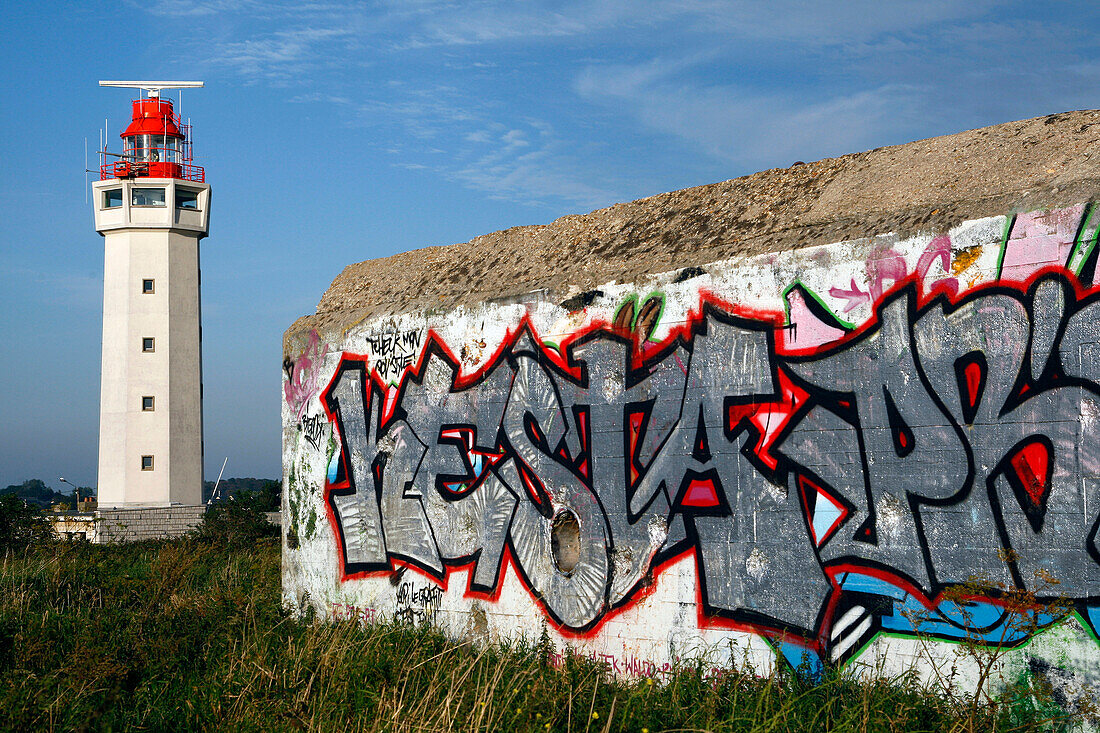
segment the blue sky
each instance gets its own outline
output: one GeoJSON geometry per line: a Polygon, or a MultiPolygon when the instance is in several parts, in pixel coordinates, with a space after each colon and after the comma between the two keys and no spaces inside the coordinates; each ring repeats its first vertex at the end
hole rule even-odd
{"type": "Polygon", "coordinates": [[[446,2],[256,2],[248,0],[127,0],[107,3],[6,3],[0,13],[4,82],[0,91],[0,347],[8,377],[0,395],[0,486],[38,476],[58,488],[57,476],[94,486],[96,467],[103,250],[85,194],[84,140],[93,151],[106,116],[114,147],[129,113],[130,92],[98,88],[99,78],[202,79],[207,88],[183,93],[183,114],[194,122],[195,155],[213,187],[212,225],[202,253],[207,477],[214,478],[225,456],[229,476],[279,476],[281,334],[297,316],[312,312],[323,291],[346,264],[423,246],[453,243],[509,226],[540,223],[614,203],[824,157],[1063,110],[1100,107],[1100,7],[1091,2],[866,2],[718,1],[446,2]]]}

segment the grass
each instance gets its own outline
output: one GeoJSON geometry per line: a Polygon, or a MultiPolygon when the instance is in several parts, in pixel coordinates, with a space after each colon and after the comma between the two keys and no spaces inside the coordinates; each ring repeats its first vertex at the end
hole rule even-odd
{"type": "Polygon", "coordinates": [[[685,667],[663,680],[616,681],[599,664],[569,655],[560,669],[548,665],[545,644],[489,648],[451,643],[436,633],[393,624],[362,628],[351,622],[313,624],[292,619],[280,606],[278,541],[265,539],[253,547],[234,550],[193,541],[106,546],[57,544],[6,555],[0,562],[0,728],[15,730],[172,730],[599,731],[927,731],[1050,730],[1032,705],[985,706],[973,712],[944,697],[927,692],[909,678],[863,683],[835,674],[813,687],[790,675],[757,676],[736,671],[717,680],[705,679],[700,669],[685,667]]]}

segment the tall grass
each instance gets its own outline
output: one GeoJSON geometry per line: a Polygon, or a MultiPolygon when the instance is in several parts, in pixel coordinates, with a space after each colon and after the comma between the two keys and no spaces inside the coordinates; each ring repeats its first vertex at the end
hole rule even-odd
{"type": "Polygon", "coordinates": [[[0,562],[0,726],[13,730],[148,730],[619,731],[886,731],[1049,730],[1032,709],[983,707],[974,714],[918,687],[911,678],[863,683],[835,675],[812,687],[789,675],[756,676],[738,672],[708,680],[699,668],[685,667],[663,680],[614,680],[600,664],[568,655],[562,667],[549,666],[546,644],[485,647],[451,643],[435,633],[392,624],[363,628],[351,622],[312,624],[291,619],[279,605],[279,547],[267,540],[252,548],[233,550],[190,541],[113,546],[61,545],[7,555],[0,562]]]}

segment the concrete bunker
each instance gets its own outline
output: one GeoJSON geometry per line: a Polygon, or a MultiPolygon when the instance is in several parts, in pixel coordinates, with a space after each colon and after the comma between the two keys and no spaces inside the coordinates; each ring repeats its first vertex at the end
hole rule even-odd
{"type": "Polygon", "coordinates": [[[1085,690],[1099,684],[1095,635],[1100,625],[1100,556],[1091,538],[1099,507],[1100,423],[1100,297],[1096,275],[1100,188],[1100,112],[1061,114],[810,163],[612,206],[600,211],[347,266],[311,314],[292,324],[284,339],[284,533],[284,588],[289,604],[307,600],[319,614],[373,620],[399,617],[486,639],[549,636],[556,646],[607,660],[619,675],[654,675],[687,657],[704,656],[714,664],[844,666],[857,661],[887,675],[955,659],[949,642],[975,637],[1016,646],[1003,674],[1050,667],[1085,690]],[[974,601],[982,628],[954,614],[944,594],[975,574],[1048,600],[1039,571],[1052,574],[1074,611],[1057,625],[1013,630],[994,591],[974,601]]]}

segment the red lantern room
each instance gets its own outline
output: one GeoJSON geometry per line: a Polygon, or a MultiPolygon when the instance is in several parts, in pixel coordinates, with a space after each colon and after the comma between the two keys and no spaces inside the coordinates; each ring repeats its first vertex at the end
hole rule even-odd
{"type": "Polygon", "coordinates": [[[171,82],[162,87],[147,86],[141,82],[100,82],[104,86],[122,86],[142,88],[149,92],[149,97],[133,100],[131,123],[120,135],[123,141],[123,151],[120,156],[102,151],[100,180],[131,178],[171,178],[201,182],[205,180],[204,168],[192,164],[190,125],[183,124],[173,107],[172,100],[159,97],[161,89],[185,86],[201,86],[201,82],[171,82]]]}

